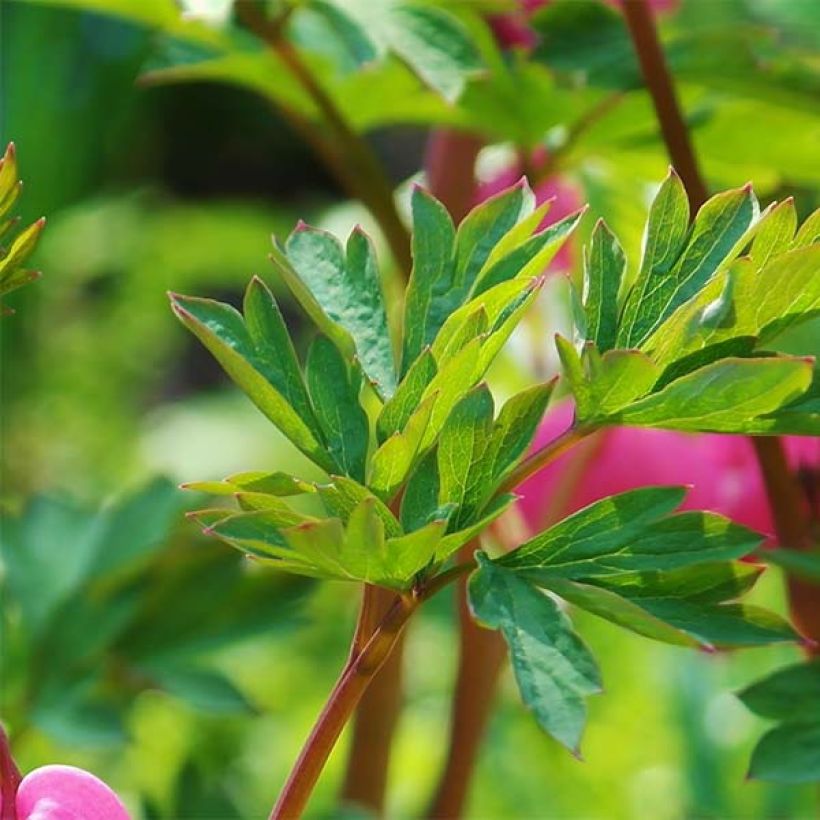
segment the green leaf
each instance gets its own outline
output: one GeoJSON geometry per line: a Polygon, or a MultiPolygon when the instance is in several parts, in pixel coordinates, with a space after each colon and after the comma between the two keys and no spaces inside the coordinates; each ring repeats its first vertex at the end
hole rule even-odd
{"type": "Polygon", "coordinates": [[[201,668],[166,666],[143,666],[141,670],[159,683],[167,692],[184,700],[196,708],[218,714],[245,713],[253,710],[246,698],[227,677],[217,671],[201,668]]]}
{"type": "Polygon", "coordinates": [[[656,364],[647,356],[639,351],[629,350],[610,350],[600,357],[596,350],[588,347],[585,351],[590,373],[587,386],[582,389],[582,394],[586,398],[578,405],[578,421],[584,423],[606,418],[650,392],[660,376],[660,371],[656,364]]]}
{"type": "Polygon", "coordinates": [[[418,407],[426,388],[435,376],[438,370],[436,361],[429,348],[425,349],[416,359],[402,380],[393,396],[383,405],[376,423],[376,429],[379,443],[383,443],[393,434],[403,430],[418,407]]]}
{"type": "Polygon", "coordinates": [[[793,199],[790,197],[769,210],[761,219],[749,252],[749,256],[758,269],[762,269],[773,258],[787,251],[793,241],[797,227],[797,216],[793,199]]]}
{"type": "Polygon", "coordinates": [[[354,374],[355,362],[350,369],[338,349],[327,337],[318,336],[312,344],[308,353],[306,375],[309,393],[328,446],[328,451],[343,472],[360,482],[364,481],[366,460],[369,441],[369,425],[367,416],[359,403],[359,381],[354,374]]]}
{"type": "Polygon", "coordinates": [[[796,235],[792,243],[792,248],[795,249],[809,246],[820,241],[820,207],[807,218],[798,230],[796,235]]]}
{"type": "Polygon", "coordinates": [[[786,723],[768,732],[759,742],[752,755],[748,777],[754,779],[772,781],[789,784],[812,783],[820,780],[820,719],[802,722],[786,723]]]}
{"type": "Polygon", "coordinates": [[[450,520],[450,529],[461,529],[475,518],[493,487],[493,463],[491,447],[493,427],[494,404],[492,396],[486,385],[482,384],[466,395],[455,407],[442,428],[439,438],[437,451],[439,483],[439,505],[452,503],[458,505],[458,510],[450,520]]]}
{"type": "Polygon", "coordinates": [[[383,398],[389,397],[395,391],[396,379],[390,335],[374,250],[367,236],[358,228],[352,232],[344,250],[336,238],[329,233],[300,224],[287,240],[285,247],[287,257],[293,268],[328,317],[347,331],[353,339],[363,370],[383,398]]]}
{"type": "MultiPolygon", "coordinates": [[[[436,561],[443,561],[447,559],[463,546],[471,541],[485,531],[491,523],[500,517],[514,502],[518,500],[518,496],[511,493],[506,493],[493,498],[483,510],[479,519],[465,528],[450,533],[444,536],[439,543],[436,553],[436,561]]],[[[443,516],[450,515],[452,511],[446,504],[441,510],[443,516]]]]}
{"type": "MultiPolygon", "coordinates": [[[[641,347],[659,325],[679,307],[698,293],[725,264],[732,260],[743,245],[750,230],[757,220],[759,209],[751,188],[746,187],[713,196],[699,211],[686,246],[670,271],[653,266],[644,271],[643,265],[637,281],[627,300],[618,336],[618,347],[641,347]]],[[[663,253],[664,260],[668,260],[668,253],[663,253]]]]}
{"type": "Polygon", "coordinates": [[[500,480],[528,449],[532,442],[553,391],[555,380],[548,383],[535,385],[515,395],[504,404],[493,426],[491,447],[492,459],[492,475],[495,481],[500,480]]]}
{"type": "Polygon", "coordinates": [[[402,528],[390,509],[373,495],[369,489],[349,478],[342,476],[332,476],[332,483],[317,485],[318,493],[331,514],[338,517],[344,522],[348,521],[354,509],[366,500],[373,499],[373,508],[382,521],[388,538],[397,536],[402,533],[402,528]]]}
{"type": "Polygon", "coordinates": [[[541,726],[577,756],[586,717],[585,697],[603,690],[596,662],[587,648],[574,631],[569,620],[549,597],[519,578],[516,573],[506,569],[491,561],[483,553],[477,553],[479,568],[469,579],[469,600],[474,617],[491,628],[500,629],[508,645],[517,682],[524,702],[534,713],[541,726]]]}
{"type": "Polygon", "coordinates": [[[452,504],[443,510],[439,505],[439,481],[437,455],[434,448],[424,456],[412,472],[408,481],[401,501],[400,516],[401,525],[406,532],[412,532],[437,519],[448,518],[455,508],[452,504]]]}
{"type": "Polygon", "coordinates": [[[803,579],[820,583],[820,548],[806,551],[799,551],[778,547],[777,549],[761,551],[757,556],[767,563],[779,566],[789,574],[803,579]]]}
{"type": "Polygon", "coordinates": [[[370,477],[368,484],[375,493],[384,500],[390,500],[402,485],[413,465],[419,452],[420,445],[428,426],[437,395],[433,394],[420,404],[408,421],[403,430],[392,435],[374,452],[371,462],[370,477]]]}
{"type": "Polygon", "coordinates": [[[632,404],[611,418],[611,423],[671,429],[741,433],[753,430],[754,418],[774,411],[806,391],[811,383],[812,369],[810,362],[800,358],[778,357],[774,358],[748,359],[728,358],[715,362],[678,379],[657,392],[632,404]]]}
{"type": "Polygon", "coordinates": [[[388,9],[386,34],[391,50],[410,66],[418,76],[451,103],[458,99],[469,77],[481,69],[482,65],[478,50],[468,30],[455,15],[443,8],[409,1],[390,4],[388,9]]]}
{"type": "Polygon", "coordinates": [[[249,471],[231,475],[221,481],[211,481],[189,482],[181,485],[182,488],[217,495],[233,495],[239,492],[263,493],[275,496],[289,496],[315,492],[317,488],[313,484],[281,471],[270,472],[260,471],[249,471]]]}
{"type": "Polygon", "coordinates": [[[820,721],[820,660],[801,662],[776,671],[767,677],[754,683],[739,693],[738,697],[750,711],[763,717],[782,721],[815,719],[820,721]]]}
{"type": "MultiPolygon", "coordinates": [[[[532,231],[528,218],[523,219],[502,238],[491,253],[478,276],[473,291],[474,297],[500,283],[516,278],[528,278],[542,275],[552,260],[578,225],[585,212],[583,209],[566,217],[530,237],[532,231]],[[517,233],[522,226],[528,228],[527,238],[504,255],[494,259],[495,253],[511,234],[517,233]]],[[[533,214],[540,214],[540,209],[533,214]]]]}
{"type": "Polygon", "coordinates": [[[596,344],[600,352],[604,353],[615,346],[618,321],[618,297],[620,286],[626,270],[626,261],[623,250],[618,241],[603,221],[599,220],[592,233],[589,248],[584,257],[584,279],[583,302],[586,319],[586,338],[596,344]]]}
{"type": "Polygon", "coordinates": [[[240,314],[228,305],[210,300],[171,294],[172,308],[182,323],[197,336],[235,382],[273,423],[304,453],[327,472],[336,469],[335,462],[329,457],[320,436],[312,429],[312,422],[303,420],[276,386],[270,380],[275,373],[265,371],[267,360],[261,359],[240,314]]]}

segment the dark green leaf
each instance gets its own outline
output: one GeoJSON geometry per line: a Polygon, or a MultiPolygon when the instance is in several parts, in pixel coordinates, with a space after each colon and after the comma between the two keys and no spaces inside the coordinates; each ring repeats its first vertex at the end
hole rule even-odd
{"type": "Polygon", "coordinates": [[[820,722],[820,660],[798,663],[776,671],[767,677],[754,683],[739,693],[738,697],[750,711],[763,717],[786,721],[793,720],[816,719],[820,722]]]}
{"type": "Polygon", "coordinates": [[[815,549],[808,551],[798,551],[779,547],[772,550],[766,550],[758,554],[759,558],[769,563],[780,567],[788,573],[797,577],[820,583],[820,549],[815,549]]]}
{"type": "Polygon", "coordinates": [[[626,268],[626,259],[619,243],[603,221],[599,220],[592,234],[588,250],[585,254],[583,303],[586,317],[586,339],[595,342],[600,352],[604,353],[614,347],[617,333],[618,315],[618,296],[620,287],[626,268]]]}
{"type": "Polygon", "coordinates": [[[599,672],[593,656],[574,631],[568,618],[548,596],[519,578],[516,573],[503,568],[478,553],[479,568],[469,579],[469,600],[474,616],[489,627],[501,630],[508,645],[517,682],[524,702],[533,711],[541,726],[557,740],[577,755],[586,718],[585,696],[601,692],[602,686],[599,672]]]}
{"type": "Polygon", "coordinates": [[[383,443],[393,434],[404,429],[412,415],[416,410],[427,387],[437,373],[437,364],[429,348],[426,348],[415,360],[402,380],[393,396],[385,403],[377,419],[376,428],[379,442],[383,443]]]}
{"type": "Polygon", "coordinates": [[[768,732],[759,742],[752,755],[748,777],[754,779],[765,780],[791,784],[820,782],[820,720],[802,722],[786,723],[768,732]]]}

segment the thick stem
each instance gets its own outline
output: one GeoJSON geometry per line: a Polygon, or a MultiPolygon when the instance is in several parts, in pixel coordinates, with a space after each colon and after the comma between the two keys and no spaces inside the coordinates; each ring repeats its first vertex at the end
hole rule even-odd
{"type": "MultiPolygon", "coordinates": [[[[403,633],[395,643],[391,653],[361,698],[356,710],[351,744],[341,796],[344,802],[365,807],[378,816],[383,814],[393,735],[399,718],[402,700],[403,633]]],[[[387,614],[395,596],[386,589],[365,585],[362,607],[354,641],[354,651],[361,651],[361,647],[372,635],[381,619],[387,614]]]]}
{"type": "MultiPolygon", "coordinates": [[[[812,548],[811,530],[812,526],[810,506],[803,495],[799,480],[789,467],[782,442],[779,438],[762,437],[752,438],[772,511],[776,535],[782,546],[798,550],[812,548]]],[[[793,621],[800,631],[814,642],[806,651],[811,655],[820,656],[820,586],[790,575],[788,579],[789,601],[793,621]]]]}
{"type": "Polygon", "coordinates": [[[270,820],[294,820],[301,817],[320,774],[338,738],[368,686],[391,653],[400,637],[404,625],[422,600],[414,596],[395,596],[389,610],[360,653],[351,655],[330,695],[326,704],[307,740],[270,816],[270,820]]]}
{"type": "Polygon", "coordinates": [[[652,99],[665,144],[673,165],[684,183],[693,213],[706,201],[708,193],[697,163],[687,127],[683,118],[672,79],[658,37],[652,12],[646,0],[624,0],[623,5],[624,16],[639,60],[644,80],[652,99]]]}
{"type": "Polygon", "coordinates": [[[2,725],[0,725],[0,798],[2,802],[2,811],[0,815],[0,820],[17,820],[16,803],[16,794],[22,778],[19,770],[16,765],[12,755],[8,738],[2,725]]]}

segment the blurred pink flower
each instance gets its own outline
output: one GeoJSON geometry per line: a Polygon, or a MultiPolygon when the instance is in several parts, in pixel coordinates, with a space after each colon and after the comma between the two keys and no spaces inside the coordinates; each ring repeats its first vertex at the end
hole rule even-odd
{"type": "MultiPolygon", "coordinates": [[[[547,520],[562,517],[606,496],[653,484],[693,485],[682,507],[720,513],[739,523],[771,536],[773,524],[764,486],[752,444],[747,437],[717,434],[692,434],[670,431],[620,427],[610,429],[561,456],[521,486],[521,509],[528,523],[533,528],[543,527],[547,520]],[[568,494],[561,487],[571,483],[568,494]]],[[[792,467],[820,468],[820,440],[812,437],[787,437],[783,440],[792,467]]],[[[540,428],[534,446],[540,447],[554,439],[571,424],[574,411],[572,401],[564,401],[550,410],[540,428]]]]}
{"type": "MultiPolygon", "coordinates": [[[[105,783],[85,770],[65,765],[47,765],[32,771],[23,778],[17,790],[15,803],[17,820],[129,820],[129,815],[119,798],[105,783]]],[[[10,815],[3,812],[2,799],[0,794],[0,816],[4,818],[10,815]]]]}

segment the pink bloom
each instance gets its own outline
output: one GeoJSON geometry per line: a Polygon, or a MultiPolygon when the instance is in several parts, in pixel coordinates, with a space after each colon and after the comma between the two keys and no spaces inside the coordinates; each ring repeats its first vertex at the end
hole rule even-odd
{"type": "MultiPolygon", "coordinates": [[[[771,536],[773,525],[764,486],[752,445],[746,437],[720,434],[692,434],[670,431],[620,427],[607,431],[590,441],[583,442],[553,462],[521,486],[521,509],[528,523],[533,528],[543,528],[547,518],[554,520],[577,510],[603,497],[650,484],[692,485],[683,508],[706,510],[722,514],[742,524],[771,536]]],[[[794,468],[820,469],[820,441],[811,437],[786,437],[785,442],[788,458],[794,468]]],[[[542,423],[534,447],[540,447],[552,440],[572,423],[573,403],[567,400],[553,408],[542,423]]]]}
{"type": "MultiPolygon", "coordinates": [[[[129,815],[119,798],[106,784],[85,770],[65,765],[47,765],[32,771],[22,779],[17,790],[15,803],[17,820],[129,820],[129,815]]],[[[0,796],[0,816],[6,817],[2,810],[2,796],[0,796]]]]}

